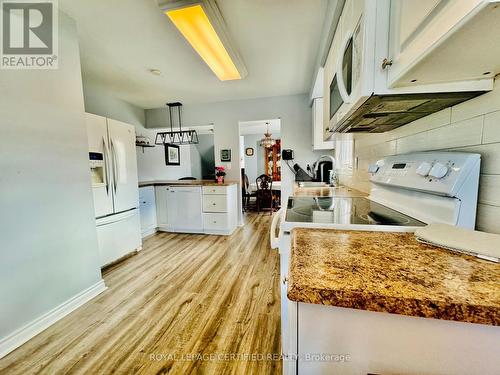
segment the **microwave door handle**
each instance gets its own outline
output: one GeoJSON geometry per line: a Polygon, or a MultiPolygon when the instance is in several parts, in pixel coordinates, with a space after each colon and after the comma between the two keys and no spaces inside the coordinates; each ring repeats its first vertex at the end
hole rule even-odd
{"type": "Polygon", "coordinates": [[[344,103],[350,103],[351,99],[346,89],[344,80],[343,71],[343,60],[345,51],[350,41],[353,37],[353,33],[348,31],[347,35],[343,41],[339,50],[339,56],[338,56],[336,69],[338,89],[344,103]]]}
{"type": "Polygon", "coordinates": [[[102,139],[103,149],[103,158],[105,173],[104,172],[105,182],[106,192],[109,197],[109,169],[108,160],[107,147],[104,136],[102,139]]]}

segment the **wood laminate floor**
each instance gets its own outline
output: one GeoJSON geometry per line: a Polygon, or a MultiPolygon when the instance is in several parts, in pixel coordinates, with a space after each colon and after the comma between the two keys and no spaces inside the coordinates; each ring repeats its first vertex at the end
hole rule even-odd
{"type": "Polygon", "coordinates": [[[229,237],[219,236],[160,233],[145,240],[142,251],[105,272],[104,279],[108,288],[105,292],[52,326],[4,358],[0,360],[0,373],[5,374],[213,374],[281,374],[281,360],[273,360],[280,352],[279,259],[277,251],[271,251],[268,238],[270,215],[248,214],[246,224],[229,237]]]}

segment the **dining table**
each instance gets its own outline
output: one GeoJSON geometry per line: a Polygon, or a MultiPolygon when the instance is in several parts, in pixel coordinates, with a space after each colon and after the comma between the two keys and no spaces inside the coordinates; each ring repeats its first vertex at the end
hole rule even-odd
{"type": "MultiPolygon", "coordinates": [[[[274,191],[281,191],[281,181],[273,181],[271,188],[274,191]]],[[[251,194],[256,192],[257,190],[257,185],[255,182],[249,184],[248,192],[251,194]]]]}

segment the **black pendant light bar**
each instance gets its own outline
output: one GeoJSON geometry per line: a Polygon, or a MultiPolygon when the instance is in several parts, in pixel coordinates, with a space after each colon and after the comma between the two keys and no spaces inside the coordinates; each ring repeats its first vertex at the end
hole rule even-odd
{"type": "Polygon", "coordinates": [[[156,135],[155,144],[160,145],[170,144],[179,145],[199,144],[198,136],[196,130],[182,130],[182,103],[178,102],[173,103],[166,103],[169,109],[170,125],[171,130],[166,132],[158,132],[156,135]],[[173,113],[176,109],[177,111],[179,127],[179,130],[173,131],[173,113]]]}

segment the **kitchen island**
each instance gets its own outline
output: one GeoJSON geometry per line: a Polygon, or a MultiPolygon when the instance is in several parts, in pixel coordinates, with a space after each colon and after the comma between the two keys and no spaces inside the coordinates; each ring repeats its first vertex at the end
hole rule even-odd
{"type": "Polygon", "coordinates": [[[140,192],[141,225],[146,222],[142,229],[143,235],[149,235],[157,230],[169,232],[229,235],[236,229],[238,216],[238,195],[237,182],[227,181],[221,184],[211,180],[156,180],[139,182],[140,192]]]}
{"type": "Polygon", "coordinates": [[[292,233],[292,249],[288,287],[288,297],[297,310],[296,317],[299,374],[331,373],[354,374],[378,373],[431,374],[497,374],[500,367],[498,348],[500,337],[500,265],[417,242],[412,233],[367,232],[296,228],[292,233]],[[335,361],[306,360],[312,353],[337,354],[349,360],[335,361]]]}
{"type": "Polygon", "coordinates": [[[139,182],[139,187],[156,186],[229,186],[237,184],[239,182],[233,181],[226,181],[221,184],[215,181],[211,180],[152,180],[150,181],[145,181],[139,182]]]}

